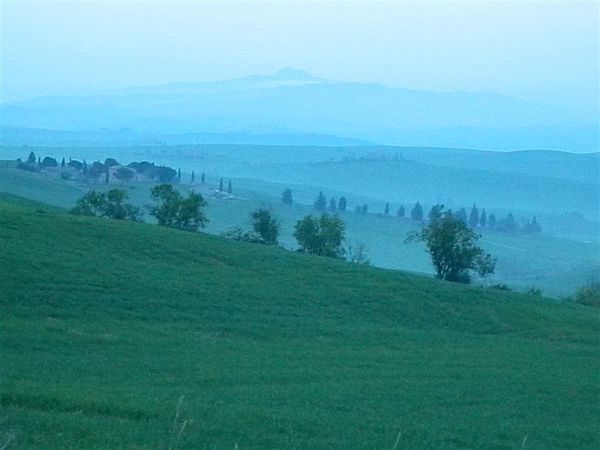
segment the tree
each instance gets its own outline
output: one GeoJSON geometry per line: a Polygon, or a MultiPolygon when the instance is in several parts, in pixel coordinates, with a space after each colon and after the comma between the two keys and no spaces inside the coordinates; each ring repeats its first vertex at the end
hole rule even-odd
{"type": "Polygon", "coordinates": [[[541,232],[541,227],[537,221],[536,217],[534,216],[533,216],[532,220],[525,225],[524,230],[525,232],[530,233],[537,233],[541,232]]]}
{"type": "Polygon", "coordinates": [[[497,222],[496,217],[494,213],[491,213],[487,222],[488,222],[488,228],[493,229],[497,228],[496,227],[497,222]]]}
{"type": "Polygon", "coordinates": [[[416,221],[422,221],[423,217],[423,209],[419,202],[417,202],[414,206],[411,211],[411,218],[416,221]]]}
{"type": "Polygon", "coordinates": [[[311,254],[335,258],[342,258],[344,255],[344,250],[342,246],[345,239],[345,224],[339,217],[327,214],[322,214],[319,218],[309,215],[297,222],[294,234],[300,248],[300,251],[311,254]]]}
{"type": "Polygon", "coordinates": [[[500,231],[511,233],[517,231],[518,231],[518,226],[513,215],[510,211],[505,218],[497,223],[496,225],[496,229],[500,231]]]}
{"type": "Polygon", "coordinates": [[[223,183],[223,179],[221,176],[219,186],[219,191],[222,192],[223,192],[223,187],[224,189],[223,183]]]}
{"type": "Polygon", "coordinates": [[[201,177],[201,183],[204,184],[205,184],[205,174],[206,173],[202,172],[201,177]]]}
{"type": "Polygon", "coordinates": [[[127,192],[119,189],[112,189],[106,192],[102,192],[90,191],[77,201],[76,206],[70,211],[72,214],[81,215],[111,218],[109,219],[141,221],[141,213],[140,209],[130,204],[125,202],[128,198],[127,192]]]}
{"type": "Polygon", "coordinates": [[[287,188],[283,191],[282,196],[282,201],[284,204],[291,205],[293,204],[293,199],[292,192],[290,188],[287,188]]]}
{"type": "Polygon", "coordinates": [[[82,170],[84,174],[93,179],[98,179],[101,175],[105,173],[107,169],[100,161],[94,161],[89,168],[85,162],[84,163],[82,170]]]}
{"type": "Polygon", "coordinates": [[[203,228],[208,220],[205,216],[202,210],[206,203],[201,195],[192,192],[185,198],[169,184],[161,184],[151,188],[151,198],[160,204],[148,207],[150,214],[156,217],[159,225],[190,231],[196,231],[200,228],[203,228]]]}
{"type": "Polygon", "coordinates": [[[444,207],[444,205],[439,204],[435,204],[431,209],[429,213],[428,212],[428,217],[429,221],[430,221],[437,217],[441,211],[444,207]]]}
{"type": "Polygon", "coordinates": [[[473,204],[469,216],[468,223],[471,228],[476,228],[479,226],[480,220],[479,212],[475,204],[473,204]]]}
{"type": "Polygon", "coordinates": [[[402,205],[398,208],[397,213],[397,217],[402,218],[406,217],[405,216],[405,209],[403,205],[402,205]]]}
{"type": "Polygon", "coordinates": [[[361,243],[354,245],[348,241],[345,251],[347,261],[355,264],[364,265],[370,265],[370,262],[368,258],[368,250],[365,244],[361,243]]]}
{"type": "Polygon", "coordinates": [[[486,228],[487,224],[487,217],[485,209],[483,209],[480,215],[479,223],[481,228],[486,228]]]}
{"type": "Polygon", "coordinates": [[[338,210],[342,212],[346,210],[347,208],[347,199],[343,196],[341,197],[340,198],[338,204],[338,210]]]}
{"type": "Polygon", "coordinates": [[[367,204],[363,204],[361,210],[362,214],[367,214],[368,212],[368,208],[367,204]]]}
{"type": "Polygon", "coordinates": [[[273,245],[277,244],[278,234],[279,236],[280,225],[278,221],[274,218],[268,209],[261,208],[251,214],[252,223],[254,231],[259,235],[264,244],[273,245]]]}
{"type": "Polygon", "coordinates": [[[107,167],[112,167],[121,165],[119,163],[116,159],[112,158],[106,158],[104,164],[107,167]]]}
{"type": "Polygon", "coordinates": [[[52,167],[56,167],[58,166],[58,162],[54,158],[47,156],[42,160],[41,165],[42,168],[52,167]]]}
{"type": "Polygon", "coordinates": [[[232,194],[232,182],[230,178],[228,182],[228,187],[227,192],[230,194],[232,194]]]}
{"type": "Polygon", "coordinates": [[[195,179],[195,175],[194,170],[192,170],[191,175],[191,177],[190,182],[193,183],[194,183],[195,179]]]}
{"type": "Polygon", "coordinates": [[[61,167],[64,168],[65,168],[66,164],[65,158],[63,156],[61,163],[61,167]]]}
{"type": "Polygon", "coordinates": [[[337,209],[337,203],[335,198],[331,198],[329,202],[328,208],[330,212],[335,212],[337,209]]]}
{"type": "Polygon", "coordinates": [[[115,171],[114,175],[117,179],[123,181],[123,182],[127,182],[132,180],[134,176],[134,171],[126,167],[120,167],[115,171]]]}
{"type": "Polygon", "coordinates": [[[389,202],[386,202],[384,210],[384,214],[387,215],[389,215],[390,209],[389,202]]]}
{"type": "Polygon", "coordinates": [[[33,165],[36,163],[37,159],[37,158],[34,152],[32,151],[31,151],[28,157],[27,163],[31,165],[33,165]]]}
{"type": "Polygon", "coordinates": [[[456,217],[460,220],[465,223],[467,223],[467,215],[466,210],[465,208],[461,208],[456,214],[456,217]]]}
{"type": "Polygon", "coordinates": [[[327,206],[327,201],[324,195],[323,196],[323,192],[319,192],[319,194],[317,198],[314,203],[314,207],[317,211],[324,212],[327,206]]]}
{"type": "Polygon", "coordinates": [[[181,171],[181,170],[182,169],[178,168],[177,175],[177,182],[180,183],[181,183],[182,176],[181,171]]]}
{"type": "Polygon", "coordinates": [[[425,243],[435,269],[437,278],[456,282],[470,283],[473,272],[483,277],[493,273],[495,268],[495,259],[478,246],[477,242],[480,237],[461,220],[449,211],[445,211],[441,207],[428,224],[419,231],[411,233],[406,242],[420,241],[425,243]]]}

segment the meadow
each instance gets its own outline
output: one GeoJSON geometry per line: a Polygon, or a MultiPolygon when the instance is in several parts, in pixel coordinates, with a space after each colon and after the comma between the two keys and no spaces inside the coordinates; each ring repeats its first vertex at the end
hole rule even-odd
{"type": "Polygon", "coordinates": [[[32,449],[103,448],[477,448],[500,449],[596,448],[600,443],[597,427],[598,361],[597,309],[540,297],[446,283],[414,275],[292,253],[279,248],[234,242],[204,234],[192,234],[151,225],[72,216],[13,198],[1,202],[2,355],[0,436],[14,448],[32,449]]]}
{"type": "MultiPolygon", "coordinates": [[[[501,233],[490,230],[483,230],[482,245],[498,258],[496,275],[476,282],[488,284],[505,284],[514,289],[524,291],[534,288],[541,289],[545,295],[558,297],[571,295],[575,290],[597,276],[600,270],[598,256],[600,249],[598,242],[567,239],[545,233],[534,235],[501,233]]],[[[193,188],[202,193],[208,201],[207,214],[209,221],[206,231],[217,235],[236,225],[248,230],[250,213],[260,207],[269,207],[282,224],[281,243],[288,249],[296,249],[293,232],[296,221],[308,214],[314,214],[315,210],[309,206],[318,190],[314,186],[280,184],[245,178],[233,179],[234,198],[227,200],[215,198],[211,189],[218,187],[218,178],[211,175],[207,179],[207,185],[182,183],[180,190],[193,188]],[[292,207],[281,203],[280,195],[286,185],[292,188],[296,202],[292,207]]],[[[383,205],[367,197],[349,196],[355,202],[367,202],[375,210],[373,214],[362,215],[349,211],[340,214],[346,224],[348,242],[354,245],[365,244],[371,264],[384,268],[404,270],[432,275],[433,271],[425,248],[419,244],[403,244],[407,234],[419,228],[419,224],[407,218],[397,219],[393,208],[390,217],[375,213],[377,206],[383,212],[383,205]]],[[[0,162],[0,191],[47,203],[64,208],[71,208],[88,189],[107,189],[104,183],[88,185],[15,169],[13,161],[0,162]]],[[[133,203],[142,206],[149,204],[151,183],[137,183],[125,185],[118,183],[109,186],[127,189],[133,203]]],[[[348,193],[330,190],[326,193],[337,198],[348,193]]]]}

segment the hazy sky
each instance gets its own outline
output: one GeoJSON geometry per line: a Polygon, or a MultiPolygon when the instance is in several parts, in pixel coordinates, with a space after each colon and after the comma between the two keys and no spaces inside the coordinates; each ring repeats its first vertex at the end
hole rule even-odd
{"type": "Polygon", "coordinates": [[[597,2],[574,3],[520,2],[498,3],[393,3],[308,3],[248,2],[244,3],[156,2],[128,2],[29,3],[20,1],[1,3],[1,72],[2,102],[47,94],[70,94],[100,89],[181,81],[224,79],[256,73],[270,73],[284,66],[302,68],[320,77],[339,80],[375,82],[412,88],[442,90],[490,90],[524,97],[559,98],[575,102],[598,103],[599,65],[599,7],[597,2]]]}

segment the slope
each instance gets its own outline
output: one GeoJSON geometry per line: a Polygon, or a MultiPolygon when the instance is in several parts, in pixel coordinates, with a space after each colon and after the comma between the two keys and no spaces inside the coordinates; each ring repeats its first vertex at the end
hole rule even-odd
{"type": "Polygon", "coordinates": [[[449,284],[411,275],[296,254],[279,249],[225,241],[216,237],[180,232],[149,225],[68,216],[2,203],[0,209],[2,340],[1,415],[0,432],[11,436],[12,447],[32,449],[73,448],[393,448],[396,438],[402,448],[518,448],[526,436],[528,448],[598,448],[597,429],[597,311],[539,298],[449,284]]]}

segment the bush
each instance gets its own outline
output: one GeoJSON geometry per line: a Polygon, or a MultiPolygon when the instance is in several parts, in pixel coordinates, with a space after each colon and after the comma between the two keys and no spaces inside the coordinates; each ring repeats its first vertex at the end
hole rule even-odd
{"type": "Polygon", "coordinates": [[[91,191],[78,200],[77,204],[70,212],[73,214],[99,217],[103,217],[120,220],[125,220],[141,221],[141,213],[140,209],[124,201],[128,199],[128,192],[117,189],[112,189],[105,193],[101,192],[91,191]]]}
{"type": "Polygon", "coordinates": [[[595,307],[600,307],[600,282],[592,282],[586,286],[579,288],[574,297],[575,302],[583,305],[595,307]]]}
{"type": "Polygon", "coordinates": [[[322,214],[320,218],[309,215],[296,223],[294,235],[301,251],[306,253],[335,258],[343,258],[345,251],[342,246],[345,239],[345,225],[343,221],[336,216],[332,216],[327,214],[322,214]]]}

